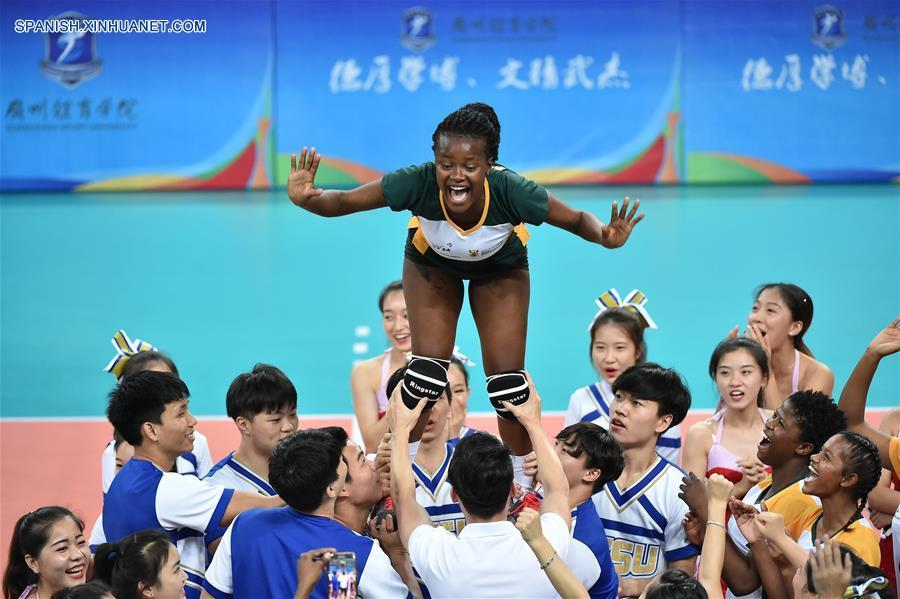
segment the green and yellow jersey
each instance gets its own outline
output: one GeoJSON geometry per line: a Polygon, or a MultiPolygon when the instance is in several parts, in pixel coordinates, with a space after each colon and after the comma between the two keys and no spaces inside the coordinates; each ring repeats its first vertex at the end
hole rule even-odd
{"type": "Polygon", "coordinates": [[[382,180],[382,190],[390,208],[395,211],[409,210],[413,215],[410,223],[405,256],[415,262],[437,267],[463,278],[479,278],[504,269],[528,267],[526,246],[529,236],[525,224],[539,225],[546,220],[548,209],[548,194],[543,187],[502,166],[496,166],[489,171],[485,180],[485,202],[480,221],[470,229],[464,230],[453,222],[446,210],[442,193],[437,183],[434,162],[400,169],[384,176],[382,180]]]}

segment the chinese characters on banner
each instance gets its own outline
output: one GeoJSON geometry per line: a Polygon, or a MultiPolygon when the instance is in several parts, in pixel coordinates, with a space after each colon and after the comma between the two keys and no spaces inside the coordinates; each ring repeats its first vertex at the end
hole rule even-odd
{"type": "MultiPolygon", "coordinates": [[[[571,58],[560,60],[550,55],[525,61],[514,58],[507,58],[504,65],[498,69],[498,80],[493,84],[496,89],[524,90],[538,88],[546,90],[569,89],[599,90],[610,89],[629,89],[631,85],[628,72],[623,69],[620,54],[614,51],[602,65],[591,56],[579,54],[571,58]]],[[[401,56],[394,78],[389,55],[378,55],[364,68],[354,57],[336,61],[330,72],[329,87],[331,93],[369,92],[383,94],[390,91],[395,82],[408,92],[415,92],[427,83],[436,86],[442,91],[453,91],[459,83],[459,56],[446,56],[432,64],[427,64],[424,56],[401,56]]],[[[469,77],[463,83],[474,88],[479,83],[473,78],[469,77]]]]}
{"type": "Polygon", "coordinates": [[[5,106],[3,120],[6,127],[11,129],[32,128],[69,129],[92,128],[131,128],[135,126],[138,116],[136,107],[138,102],[136,98],[105,98],[97,99],[83,98],[79,100],[65,99],[51,99],[43,98],[28,100],[21,98],[14,98],[5,106]]]}
{"type": "MultiPolygon", "coordinates": [[[[801,59],[798,54],[787,54],[777,71],[764,57],[748,59],[744,66],[741,81],[741,86],[744,92],[777,90],[786,90],[790,92],[798,92],[803,86],[801,59]]],[[[857,54],[851,62],[843,61],[839,69],[833,55],[829,53],[813,54],[808,76],[811,83],[822,90],[828,90],[838,77],[847,82],[854,89],[864,89],[868,79],[869,56],[865,54],[857,54]]],[[[886,85],[886,79],[879,75],[878,80],[882,85],[886,85]]]]}

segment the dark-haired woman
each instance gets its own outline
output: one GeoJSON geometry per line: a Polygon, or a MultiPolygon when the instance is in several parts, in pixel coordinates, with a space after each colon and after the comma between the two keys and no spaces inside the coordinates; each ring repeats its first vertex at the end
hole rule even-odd
{"type": "Polygon", "coordinates": [[[3,599],[32,599],[49,598],[60,589],[84,584],[90,555],[83,532],[84,524],[69,509],[57,506],[39,508],[23,516],[16,522],[7,557],[8,561],[3,578],[3,599]]]}
{"type": "Polygon", "coordinates": [[[392,373],[406,365],[412,347],[406,302],[401,281],[395,281],[388,284],[379,294],[379,308],[385,335],[390,345],[382,354],[355,364],[351,372],[351,390],[353,399],[354,417],[351,439],[370,453],[374,453],[381,438],[388,430],[388,425],[384,417],[389,403],[386,388],[388,379],[392,373]]]}
{"type": "Polygon", "coordinates": [[[758,343],[748,337],[722,341],[713,352],[709,365],[709,375],[716,383],[722,407],[709,419],[693,424],[688,431],[684,447],[683,469],[700,477],[708,477],[714,473],[720,474],[736,485],[732,494],[740,499],[752,487],[766,477],[766,467],[756,456],[758,444],[762,440],[764,424],[773,412],[761,408],[764,403],[764,390],[768,377],[768,362],[764,351],[758,343]]]}
{"type": "Polygon", "coordinates": [[[117,599],[142,599],[149,597],[156,599],[183,599],[185,595],[184,587],[187,576],[181,566],[179,552],[167,534],[161,531],[150,530],[128,535],[117,543],[102,544],[97,550],[95,557],[95,576],[110,585],[117,599]]]}
{"type": "MultiPolygon", "coordinates": [[[[635,289],[622,299],[615,289],[609,289],[596,301],[601,311],[596,314],[589,329],[589,355],[598,379],[596,383],[578,389],[571,395],[564,426],[580,422],[591,422],[609,430],[610,406],[614,399],[612,385],[621,373],[632,366],[647,361],[647,346],[644,340],[644,329],[657,327],[644,306],[648,298],[641,292],[635,289]]],[[[657,441],[657,454],[678,466],[681,460],[681,427],[679,423],[664,432],[657,441]]]]}
{"type": "Polygon", "coordinates": [[[766,352],[769,360],[770,375],[766,390],[766,408],[774,410],[791,394],[801,390],[821,391],[827,395],[833,394],[834,376],[829,367],[815,359],[803,338],[811,326],[813,315],[813,299],[802,289],[796,285],[784,283],[763,284],[758,290],[748,318],[747,335],[759,342],[766,352]]]}
{"type": "Polygon", "coordinates": [[[528,386],[524,372],[525,345],[530,288],[526,244],[529,234],[524,224],[538,225],[545,221],[608,248],[623,246],[642,215],[637,215],[638,202],[625,201],[620,209],[614,202],[610,224],[605,224],[589,213],[572,209],[542,187],[497,164],[500,139],[499,119],[489,105],[467,105],[445,117],[432,136],[434,161],[398,170],[350,191],[316,189],[314,180],[321,156],[313,149],[293,157],[287,185],[288,195],[294,204],[321,216],[338,216],[384,207],[412,212],[405,251],[403,280],[412,336],[412,356],[401,390],[404,402],[411,407],[422,401],[435,402],[444,391],[464,293],[464,280],[469,280],[469,299],[481,342],[489,397],[498,413],[499,431],[518,457],[526,455],[531,447],[526,432],[499,402],[521,403],[528,399],[528,386]]]}

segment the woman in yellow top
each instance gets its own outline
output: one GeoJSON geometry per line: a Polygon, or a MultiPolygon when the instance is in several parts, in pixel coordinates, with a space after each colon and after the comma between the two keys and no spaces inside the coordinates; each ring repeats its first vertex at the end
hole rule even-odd
{"type": "Polygon", "coordinates": [[[871,566],[877,567],[880,562],[879,535],[862,516],[868,494],[880,479],[880,462],[877,448],[866,438],[856,433],[845,431],[831,437],[818,454],[811,457],[810,474],[805,480],[802,487],[803,492],[819,498],[822,505],[808,509],[792,523],[786,523],[782,515],[772,512],[764,512],[757,515],[750,526],[741,527],[746,536],[757,536],[765,539],[770,547],[779,550],[790,563],[791,569],[782,576],[774,575],[772,570],[777,567],[767,551],[751,551],[761,575],[767,595],[771,597],[783,597],[796,569],[804,567],[812,550],[816,544],[832,538],[845,546],[871,566]],[[800,530],[798,539],[792,539],[785,530],[786,525],[793,530],[800,530]],[[773,575],[767,576],[763,570],[773,575]]]}

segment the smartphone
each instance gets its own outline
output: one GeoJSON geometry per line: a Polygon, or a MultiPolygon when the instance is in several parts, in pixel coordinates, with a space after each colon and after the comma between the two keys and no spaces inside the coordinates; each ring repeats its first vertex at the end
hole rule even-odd
{"type": "Polygon", "coordinates": [[[328,599],[357,599],[357,582],[356,557],[354,552],[336,552],[332,556],[328,566],[328,599]]]}

